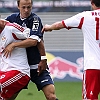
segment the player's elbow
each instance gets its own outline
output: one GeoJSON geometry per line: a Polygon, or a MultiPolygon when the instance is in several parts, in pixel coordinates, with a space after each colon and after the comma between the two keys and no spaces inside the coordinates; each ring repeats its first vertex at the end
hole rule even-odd
{"type": "Polygon", "coordinates": [[[33,40],[31,44],[32,46],[36,46],[38,42],[38,40],[34,39],[33,40]]]}
{"type": "Polygon", "coordinates": [[[28,39],[29,45],[32,46],[36,46],[38,42],[38,40],[34,39],[28,39]]]}

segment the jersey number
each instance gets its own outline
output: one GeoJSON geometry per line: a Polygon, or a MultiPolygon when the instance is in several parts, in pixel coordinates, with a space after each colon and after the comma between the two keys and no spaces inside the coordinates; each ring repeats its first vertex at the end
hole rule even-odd
{"type": "Polygon", "coordinates": [[[95,17],[97,18],[95,18],[96,24],[96,40],[99,40],[99,24],[100,18],[95,17]]]}

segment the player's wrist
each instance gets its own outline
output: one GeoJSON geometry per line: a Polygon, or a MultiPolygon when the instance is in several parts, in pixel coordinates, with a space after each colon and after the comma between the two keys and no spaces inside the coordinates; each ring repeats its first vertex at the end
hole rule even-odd
{"type": "Polygon", "coordinates": [[[45,56],[41,56],[41,60],[47,60],[47,57],[45,56]]]}
{"type": "Polygon", "coordinates": [[[14,44],[16,44],[16,42],[13,42],[12,44],[11,42],[12,48],[18,47],[14,44]]]}

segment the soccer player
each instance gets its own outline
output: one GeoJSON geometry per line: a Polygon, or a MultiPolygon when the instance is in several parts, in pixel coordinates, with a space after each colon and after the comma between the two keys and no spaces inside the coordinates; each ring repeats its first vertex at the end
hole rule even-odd
{"type": "MultiPolygon", "coordinates": [[[[6,48],[6,52],[12,52],[12,49],[10,49],[11,48],[15,48],[13,46],[19,47],[23,47],[26,48],[27,53],[28,61],[29,64],[31,69],[30,72],[31,77],[31,81],[35,83],[39,91],[41,90],[43,91],[45,96],[47,100],[59,100],[56,97],[54,84],[52,79],[50,75],[49,69],[48,69],[46,56],[44,46],[41,45],[40,47],[35,46],[34,47],[32,43],[36,40],[34,40],[27,39],[20,42],[14,43],[9,45],[10,47],[9,49],[8,51],[7,50],[6,48]]],[[[11,22],[15,22],[24,27],[27,27],[31,29],[31,33],[30,31],[31,37],[34,34],[38,36],[42,39],[43,38],[43,34],[41,32],[42,28],[43,28],[41,20],[36,14],[31,12],[32,8],[32,0],[17,0],[18,8],[20,12],[21,13],[16,14],[12,14],[5,19],[11,22]]]]}
{"type": "Polygon", "coordinates": [[[1,59],[0,64],[0,98],[4,98],[1,100],[14,100],[15,96],[17,96],[18,92],[25,86],[27,85],[30,79],[30,68],[28,64],[26,52],[26,49],[24,48],[15,48],[9,57],[4,57],[4,55],[3,51],[6,46],[10,43],[13,42],[22,41],[24,39],[28,38],[30,33],[30,29],[25,29],[21,26],[20,26],[17,24],[13,23],[13,24],[5,20],[0,19],[0,55],[1,59]]]}
{"type": "Polygon", "coordinates": [[[73,16],[73,17],[66,19],[62,21],[56,22],[51,25],[45,25],[43,29],[42,28],[42,32],[46,31],[59,30],[64,28],[68,29],[75,28],[81,29],[83,33],[84,37],[84,67],[83,84],[83,100],[98,100],[98,96],[100,92],[100,0],[91,0],[91,3],[92,11],[85,11],[73,16]]]}

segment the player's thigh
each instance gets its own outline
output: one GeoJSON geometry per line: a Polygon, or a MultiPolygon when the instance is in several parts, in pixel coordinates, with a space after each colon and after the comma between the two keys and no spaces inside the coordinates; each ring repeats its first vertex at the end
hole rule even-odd
{"type": "Polygon", "coordinates": [[[44,86],[46,86],[54,83],[53,82],[53,81],[50,75],[50,74],[51,73],[46,70],[44,71],[38,76],[37,70],[36,69],[32,69],[31,72],[31,81],[35,83],[38,89],[38,91],[42,90],[44,86]]]}
{"type": "Polygon", "coordinates": [[[94,70],[90,69],[88,71],[87,69],[84,73],[83,80],[83,98],[86,99],[84,98],[89,99],[98,99],[98,95],[100,91],[100,70],[96,70],[92,69],[94,70]]]}

